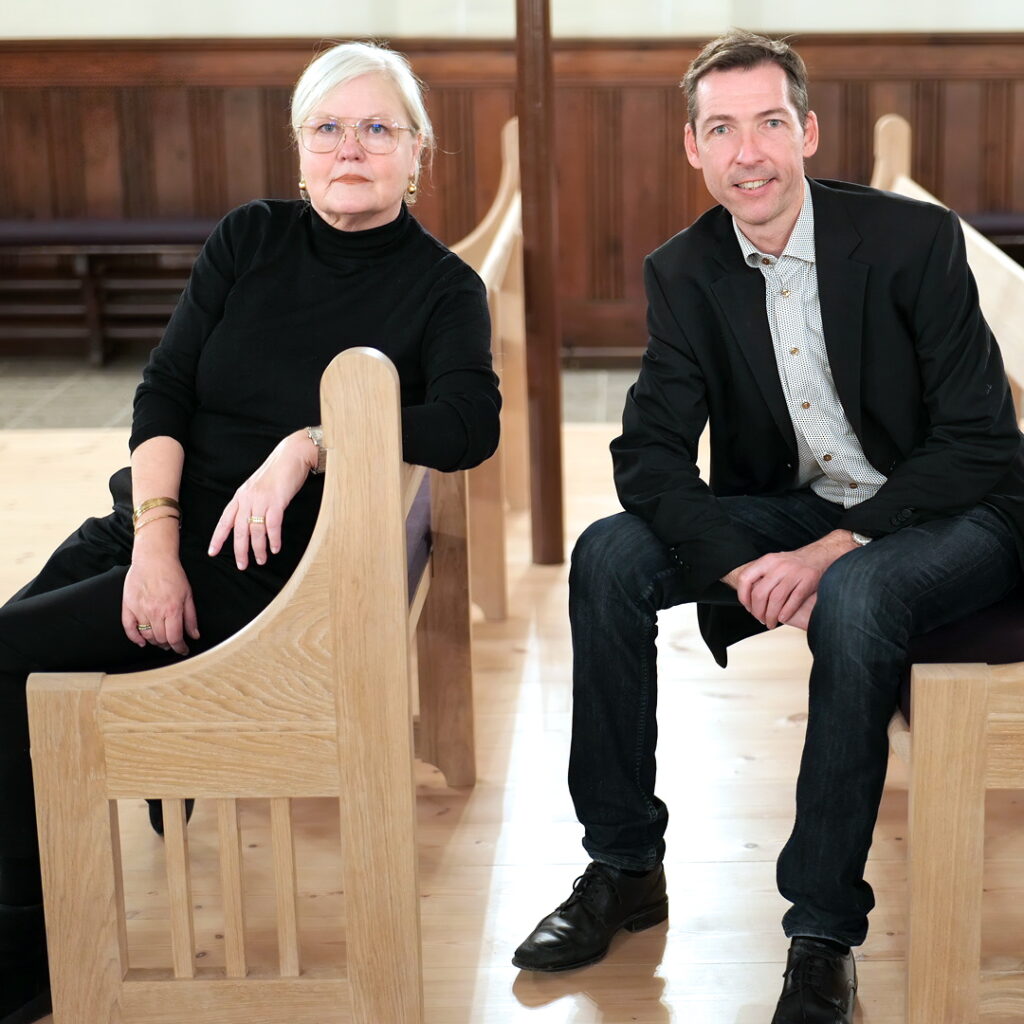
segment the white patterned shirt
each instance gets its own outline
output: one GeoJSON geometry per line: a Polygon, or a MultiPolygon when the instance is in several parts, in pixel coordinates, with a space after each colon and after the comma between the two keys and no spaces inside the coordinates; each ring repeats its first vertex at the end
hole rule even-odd
{"type": "Polygon", "coordinates": [[[778,257],[760,252],[743,234],[733,217],[733,226],[746,263],[760,270],[765,280],[766,308],[779,376],[798,447],[798,486],[809,487],[821,497],[848,508],[874,495],[886,479],[867,459],[841,405],[831,373],[822,324],[815,260],[814,219],[811,193],[805,182],[803,206],[783,253],[778,257]]]}

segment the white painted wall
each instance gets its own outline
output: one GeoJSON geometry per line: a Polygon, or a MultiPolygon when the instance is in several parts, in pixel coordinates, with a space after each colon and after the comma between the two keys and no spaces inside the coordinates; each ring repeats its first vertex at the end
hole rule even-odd
{"type": "MultiPolygon", "coordinates": [[[[302,0],[298,3],[273,0],[0,0],[0,38],[216,37],[220,36],[317,37],[336,39],[359,37],[510,37],[514,32],[515,0],[302,0]]],[[[855,3],[824,0],[550,0],[554,35],[566,37],[612,37],[707,36],[733,25],[769,31],[1024,31],[1024,0],[859,0],[855,3]]]]}

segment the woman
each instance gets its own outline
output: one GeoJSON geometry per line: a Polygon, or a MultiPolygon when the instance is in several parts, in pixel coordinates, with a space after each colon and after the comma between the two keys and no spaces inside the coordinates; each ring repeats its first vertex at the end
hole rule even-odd
{"type": "Polygon", "coordinates": [[[231,212],[211,234],[135,397],[129,498],[126,472],[113,477],[114,515],[88,521],[56,551],[39,575],[0,610],[0,1024],[27,1024],[48,1012],[49,1000],[24,692],[27,674],[40,670],[136,671],[204,650],[236,632],[267,605],[296,567],[310,535],[323,491],[318,433],[320,375],[337,352],[355,345],[373,345],[395,362],[401,381],[404,455],[408,461],[444,470],[464,469],[485,460],[497,446],[500,399],[490,360],[486,294],[475,273],[424,231],[406,210],[434,139],[418,85],[403,57],[382,48],[349,42],[322,54],[302,73],[292,103],[304,201],[256,201],[231,212]]]}

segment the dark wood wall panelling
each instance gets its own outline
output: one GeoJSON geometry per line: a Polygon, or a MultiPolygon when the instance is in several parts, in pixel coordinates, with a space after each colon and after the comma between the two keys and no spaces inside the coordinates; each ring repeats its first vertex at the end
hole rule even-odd
{"type": "MultiPolygon", "coordinates": [[[[319,45],[308,40],[234,41],[0,42],[0,218],[216,216],[254,196],[288,197],[296,193],[296,158],[288,130],[289,87],[319,45]]],[[[700,41],[560,41],[556,45],[561,303],[565,354],[574,359],[635,357],[644,340],[641,264],[643,255],[690,221],[711,202],[698,175],[686,163],[681,142],[685,108],[677,82],[700,41]]],[[[1024,210],[1024,33],[996,35],[807,35],[796,40],[812,75],[811,99],[822,126],[821,147],[809,166],[813,175],[867,181],[872,166],[871,128],[878,115],[893,111],[908,117],[915,129],[914,172],[919,181],[962,213],[1024,210]]],[[[515,109],[514,43],[397,40],[429,87],[428,101],[441,145],[417,213],[430,230],[449,243],[457,240],[476,223],[490,202],[499,175],[498,128],[515,109]]]]}

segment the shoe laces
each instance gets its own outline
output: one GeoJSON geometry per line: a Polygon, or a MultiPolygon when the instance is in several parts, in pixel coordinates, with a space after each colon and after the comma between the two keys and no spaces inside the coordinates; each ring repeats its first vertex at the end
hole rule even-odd
{"type": "Polygon", "coordinates": [[[809,989],[820,997],[830,1001],[834,1001],[821,984],[827,979],[829,971],[834,968],[841,957],[823,952],[812,952],[801,956],[788,972],[793,982],[800,990],[809,989]]]}
{"type": "Polygon", "coordinates": [[[559,909],[564,909],[575,903],[579,903],[591,909],[598,898],[596,890],[601,886],[614,897],[617,903],[621,903],[621,897],[617,888],[612,880],[605,874],[591,865],[585,872],[574,880],[572,892],[568,898],[559,909]]]}

